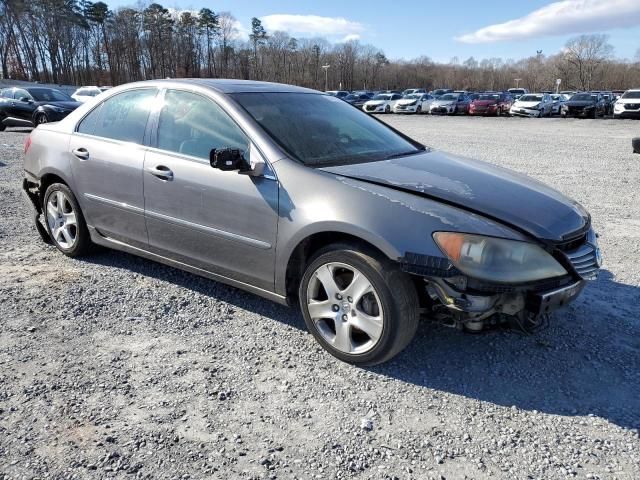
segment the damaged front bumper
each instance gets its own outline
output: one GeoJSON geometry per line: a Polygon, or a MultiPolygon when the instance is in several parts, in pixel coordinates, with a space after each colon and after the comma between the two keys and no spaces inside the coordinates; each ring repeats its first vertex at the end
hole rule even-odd
{"type": "Polygon", "coordinates": [[[555,249],[554,257],[562,263],[568,273],[564,276],[523,284],[503,284],[486,282],[468,277],[458,270],[446,258],[407,253],[401,262],[403,270],[415,276],[421,277],[424,284],[426,312],[443,320],[449,325],[476,331],[481,330],[485,324],[504,323],[516,318],[518,324],[524,321],[535,324],[535,320],[573,302],[580,294],[589,280],[596,280],[602,261],[595,232],[590,228],[577,243],[570,245],[568,250],[555,249]]]}

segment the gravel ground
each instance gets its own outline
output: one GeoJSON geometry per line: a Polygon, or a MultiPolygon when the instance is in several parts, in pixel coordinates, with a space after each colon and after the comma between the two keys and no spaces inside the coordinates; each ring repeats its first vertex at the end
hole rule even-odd
{"type": "Polygon", "coordinates": [[[13,129],[0,133],[0,360],[0,479],[37,478],[246,478],[549,479],[553,478],[640,479],[640,156],[631,154],[630,137],[640,135],[640,121],[405,117],[387,116],[382,119],[429,145],[458,154],[477,157],[530,174],[579,200],[590,210],[600,235],[606,270],[569,309],[554,314],[548,328],[531,336],[499,331],[474,336],[424,322],[411,346],[389,364],[369,369],[355,368],[331,358],[305,331],[300,313],[217,283],[121,253],[105,251],[84,260],[70,260],[39,240],[19,189],[24,131],[13,129]]]}

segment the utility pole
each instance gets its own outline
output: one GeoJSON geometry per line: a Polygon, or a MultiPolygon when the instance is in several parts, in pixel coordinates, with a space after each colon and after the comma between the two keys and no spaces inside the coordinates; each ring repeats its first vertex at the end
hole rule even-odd
{"type": "Polygon", "coordinates": [[[320,67],[324,70],[325,74],[325,93],[328,89],[328,70],[330,67],[330,65],[328,63],[327,65],[323,65],[320,67]]]}
{"type": "Polygon", "coordinates": [[[520,78],[515,78],[514,80],[516,83],[516,88],[520,87],[519,86],[519,81],[523,80],[520,78]]]}

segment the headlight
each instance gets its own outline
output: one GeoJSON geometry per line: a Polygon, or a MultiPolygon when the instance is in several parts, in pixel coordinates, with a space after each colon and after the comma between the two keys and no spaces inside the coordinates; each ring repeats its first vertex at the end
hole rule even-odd
{"type": "Polygon", "coordinates": [[[534,109],[532,110],[538,109],[540,108],[540,104],[537,104],[531,107],[528,108],[530,109],[534,109]]]}
{"type": "Polygon", "coordinates": [[[530,243],[478,235],[449,232],[437,232],[432,235],[436,243],[442,251],[461,272],[471,277],[494,282],[509,283],[519,283],[533,281],[566,275],[567,271],[548,253],[538,246],[530,243]]]}
{"type": "Polygon", "coordinates": [[[50,109],[58,113],[62,113],[66,111],[67,110],[63,108],[58,106],[49,106],[50,109]]]}

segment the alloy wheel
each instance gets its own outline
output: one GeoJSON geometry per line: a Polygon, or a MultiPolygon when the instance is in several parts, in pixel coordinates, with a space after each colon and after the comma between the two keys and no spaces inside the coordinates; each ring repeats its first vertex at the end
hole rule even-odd
{"type": "Polygon", "coordinates": [[[45,114],[41,114],[37,116],[36,122],[37,124],[41,124],[48,123],[48,119],[46,115],[45,114]]]}
{"type": "Polygon", "coordinates": [[[363,354],[375,347],[383,333],[384,319],[380,298],[371,282],[362,272],[347,264],[336,262],[322,264],[312,275],[307,288],[307,307],[311,320],[324,340],[335,349],[348,354],[363,354]]]}
{"type": "Polygon", "coordinates": [[[52,238],[62,249],[71,249],[76,243],[78,234],[78,230],[76,214],[70,201],[64,192],[59,190],[53,192],[48,199],[46,207],[46,216],[52,238]]]}

